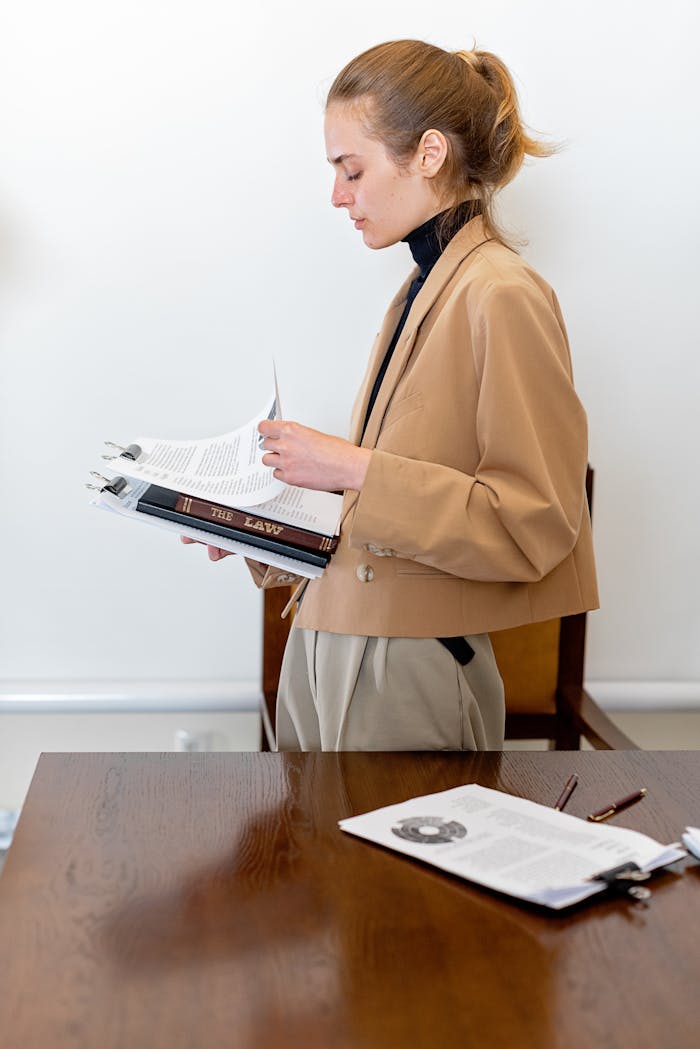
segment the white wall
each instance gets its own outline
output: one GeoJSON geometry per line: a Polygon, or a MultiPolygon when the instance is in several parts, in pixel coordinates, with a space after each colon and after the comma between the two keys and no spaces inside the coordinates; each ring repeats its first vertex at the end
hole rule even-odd
{"type": "Polygon", "coordinates": [[[243,7],[226,0],[168,1],[25,0],[4,11],[0,49],[0,288],[3,339],[0,392],[0,483],[5,502],[0,521],[0,685],[85,679],[256,680],[259,660],[259,599],[237,559],[210,565],[200,551],[88,509],[84,481],[103,440],[129,441],[137,435],[202,436],[224,431],[246,419],[266,396],[274,354],[287,415],[340,434],[386,303],[410,266],[406,246],[369,253],[347,220],[329,206],[331,179],[322,141],[322,97],[335,72],[355,53],[384,39],[415,35],[454,49],[477,43],[500,54],[518,75],[526,119],[568,147],[557,157],[530,165],[504,197],[504,218],[530,238],[525,253],[555,286],[567,317],[579,390],[590,414],[592,461],[597,469],[595,520],[603,609],[590,618],[589,675],[603,681],[684,681],[700,697],[697,529],[698,276],[694,261],[698,241],[697,10],[691,2],[554,3],[353,0],[351,5],[269,3],[243,7]]]}

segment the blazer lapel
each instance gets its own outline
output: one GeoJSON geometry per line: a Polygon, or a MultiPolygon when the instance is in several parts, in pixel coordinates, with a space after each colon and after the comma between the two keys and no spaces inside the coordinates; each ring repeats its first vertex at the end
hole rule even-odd
{"type": "MultiPolygon", "coordinates": [[[[441,293],[463,261],[482,244],[491,239],[486,235],[481,218],[477,217],[466,224],[451,240],[435,264],[426,281],[413,302],[373,407],[362,442],[363,447],[375,448],[385,414],[410,357],[421,324],[441,293]]],[[[359,439],[370,393],[378,370],[400,317],[400,309],[405,301],[411,281],[416,273],[414,269],[391,305],[373,351],[366,381],[362,388],[361,409],[353,415],[352,439],[356,444],[359,439]]]]}
{"type": "Polygon", "coordinates": [[[405,303],[410,285],[417,270],[414,270],[401,287],[390,304],[372,348],[365,377],[356,398],[351,418],[350,431],[350,441],[357,444],[360,439],[369,400],[376,376],[397,326],[405,303]]]}

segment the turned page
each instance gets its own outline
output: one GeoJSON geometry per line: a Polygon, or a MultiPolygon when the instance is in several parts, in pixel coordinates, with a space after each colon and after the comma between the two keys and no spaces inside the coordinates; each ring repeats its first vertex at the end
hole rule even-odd
{"type": "Polygon", "coordinates": [[[260,411],[241,427],[219,436],[192,440],[180,440],[140,437],[133,443],[141,450],[135,461],[118,454],[111,460],[112,468],[128,478],[147,481],[178,492],[235,507],[253,506],[280,495],[286,485],[274,478],[272,469],[262,463],[262,439],[256,427],[264,419],[279,417],[279,400],[276,390],[260,411]]]}

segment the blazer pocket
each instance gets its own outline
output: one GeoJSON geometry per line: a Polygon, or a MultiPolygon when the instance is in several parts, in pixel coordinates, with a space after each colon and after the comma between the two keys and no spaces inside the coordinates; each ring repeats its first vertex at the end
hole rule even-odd
{"type": "Polygon", "coordinates": [[[419,577],[425,579],[440,579],[446,581],[459,581],[460,577],[445,572],[437,568],[415,561],[405,561],[400,565],[397,564],[396,571],[396,576],[406,576],[419,577]]]}
{"type": "Polygon", "coordinates": [[[379,435],[379,439],[390,430],[392,426],[408,415],[423,409],[423,394],[419,391],[401,398],[397,401],[392,401],[386,411],[379,435]]]}

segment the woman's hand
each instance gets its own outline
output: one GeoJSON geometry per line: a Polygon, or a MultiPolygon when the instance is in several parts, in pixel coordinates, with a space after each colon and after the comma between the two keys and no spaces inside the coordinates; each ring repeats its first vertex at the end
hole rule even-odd
{"type": "Polygon", "coordinates": [[[361,491],[363,486],[371,455],[371,449],[360,448],[340,438],[322,433],[294,422],[275,420],[263,420],[258,426],[258,430],[265,438],[262,445],[266,453],[261,460],[264,464],[273,468],[275,477],[287,484],[331,492],[347,489],[361,491]]]}
{"type": "Polygon", "coordinates": [[[233,551],[227,551],[212,545],[204,544],[199,541],[184,536],[180,536],[180,541],[184,544],[188,544],[207,545],[208,556],[211,561],[218,561],[225,557],[233,555],[233,551]]]}

